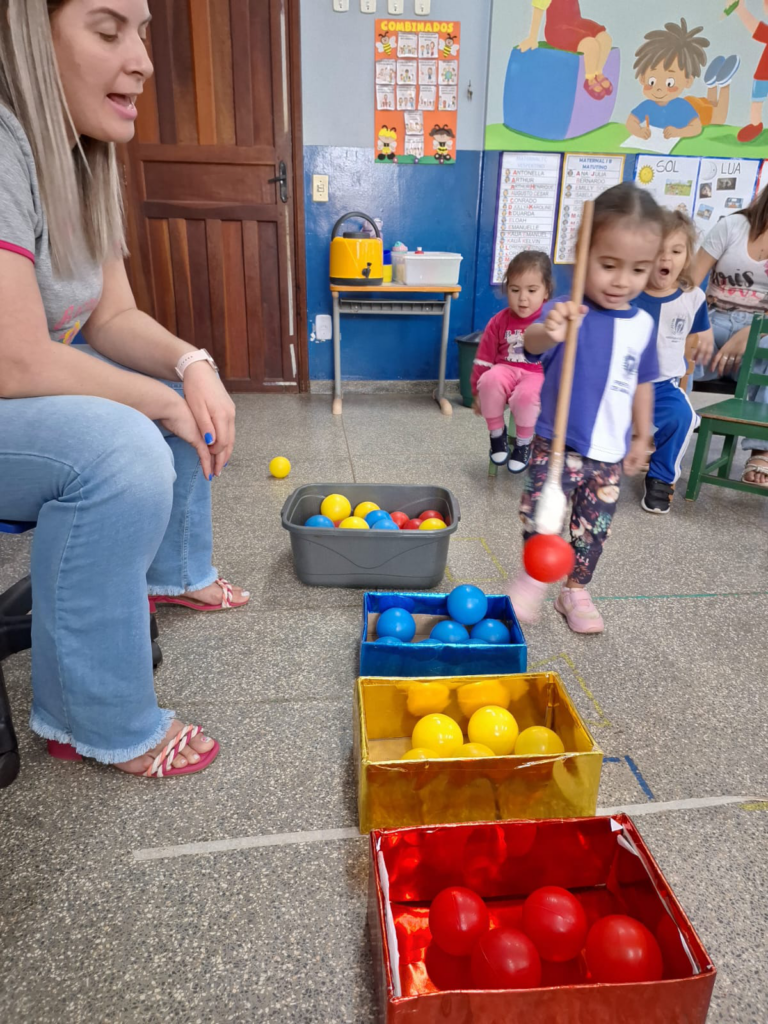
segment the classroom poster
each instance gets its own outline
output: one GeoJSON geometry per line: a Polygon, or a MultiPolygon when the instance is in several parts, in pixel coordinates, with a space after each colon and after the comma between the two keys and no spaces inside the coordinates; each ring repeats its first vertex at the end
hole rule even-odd
{"type": "Polygon", "coordinates": [[[637,157],[635,168],[635,181],[638,186],[650,192],[658,204],[670,210],[678,209],[693,219],[698,189],[700,162],[698,157],[660,157],[656,155],[641,155],[637,157]]]}
{"type": "Polygon", "coordinates": [[[624,156],[577,154],[566,154],[561,184],[560,204],[554,258],[555,264],[566,264],[575,262],[576,242],[584,202],[596,198],[601,192],[623,181],[624,156]]]}
{"type": "Polygon", "coordinates": [[[760,169],[756,194],[760,194],[768,184],[768,160],[763,160],[760,169]]]}
{"type": "Polygon", "coordinates": [[[592,153],[653,152],[686,156],[763,158],[768,152],[768,97],[763,87],[765,42],[755,25],[768,21],[762,0],[648,0],[624,4],[613,0],[497,0],[492,9],[486,115],[486,149],[501,151],[548,151],[592,153]]]}
{"type": "Polygon", "coordinates": [[[755,159],[739,159],[719,160],[701,159],[694,221],[700,233],[705,233],[719,221],[722,217],[746,208],[754,197],[760,161],[755,159]]]}
{"type": "Polygon", "coordinates": [[[375,24],[375,161],[381,164],[406,163],[453,164],[456,159],[459,65],[461,40],[460,22],[418,21],[378,19],[375,24]]]}
{"type": "Polygon", "coordinates": [[[505,153],[502,158],[499,175],[498,196],[492,274],[492,284],[500,285],[510,260],[522,250],[536,250],[551,254],[555,222],[562,157],[558,154],[520,153],[505,153]]]}

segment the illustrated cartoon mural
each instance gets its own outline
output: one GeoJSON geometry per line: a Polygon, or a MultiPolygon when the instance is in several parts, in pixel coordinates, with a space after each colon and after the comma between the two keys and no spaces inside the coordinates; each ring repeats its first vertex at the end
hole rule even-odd
{"type": "Polygon", "coordinates": [[[629,151],[697,156],[768,155],[768,133],[763,126],[764,107],[768,98],[768,0],[644,0],[640,3],[617,5],[614,0],[495,0],[493,10],[486,143],[486,149],[599,153],[629,151]]]}

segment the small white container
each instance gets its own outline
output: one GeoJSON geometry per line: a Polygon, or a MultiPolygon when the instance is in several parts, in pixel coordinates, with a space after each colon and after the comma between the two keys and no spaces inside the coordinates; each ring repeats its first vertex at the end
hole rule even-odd
{"type": "Polygon", "coordinates": [[[412,253],[403,254],[402,273],[402,283],[406,285],[454,285],[458,284],[460,265],[463,258],[461,254],[446,252],[436,252],[412,253]]]}

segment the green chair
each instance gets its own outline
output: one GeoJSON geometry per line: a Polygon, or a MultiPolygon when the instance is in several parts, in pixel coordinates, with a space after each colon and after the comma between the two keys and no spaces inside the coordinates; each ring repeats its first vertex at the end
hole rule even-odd
{"type": "Polygon", "coordinates": [[[686,494],[687,500],[696,500],[703,483],[764,495],[768,494],[768,489],[758,485],[729,478],[738,437],[754,437],[765,441],[765,449],[768,450],[768,404],[746,400],[748,387],[755,385],[768,386],[768,374],[755,372],[752,367],[756,359],[768,361],[768,315],[754,317],[740,371],[734,397],[701,409],[701,423],[686,494]],[[707,463],[712,435],[724,436],[722,454],[712,462],[707,463]]]}

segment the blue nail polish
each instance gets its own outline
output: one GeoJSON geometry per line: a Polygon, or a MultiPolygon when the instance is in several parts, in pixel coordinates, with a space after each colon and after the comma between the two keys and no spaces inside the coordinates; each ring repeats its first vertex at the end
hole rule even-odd
{"type": "Polygon", "coordinates": [[[205,444],[209,445],[213,443],[213,436],[210,432],[206,432],[204,436],[205,444]]]}
{"type": "Polygon", "coordinates": [[[224,468],[226,468],[229,464],[229,462],[227,462],[224,464],[224,468]]]}
{"type": "Polygon", "coordinates": [[[212,482],[213,478],[213,476],[212,474],[208,476],[209,482],[212,482]]]}

